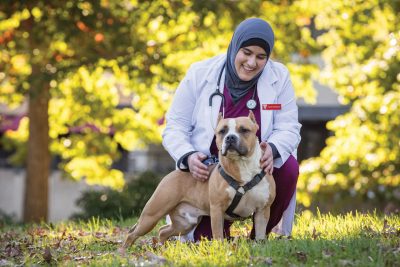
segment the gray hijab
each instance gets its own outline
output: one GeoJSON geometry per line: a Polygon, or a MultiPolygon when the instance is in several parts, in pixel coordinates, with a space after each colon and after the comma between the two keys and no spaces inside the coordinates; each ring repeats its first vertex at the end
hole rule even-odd
{"type": "MultiPolygon", "coordinates": [[[[240,48],[251,39],[256,40],[266,43],[266,48],[270,51],[266,51],[268,59],[274,45],[274,34],[270,25],[264,20],[257,18],[250,18],[241,22],[237,27],[234,33],[228,48],[227,55],[226,68],[225,83],[231,95],[234,102],[235,103],[249,91],[257,82],[263,71],[260,71],[251,81],[242,81],[237,74],[234,63],[237,54],[240,48]]],[[[265,47],[263,47],[265,51],[265,47]]]]}

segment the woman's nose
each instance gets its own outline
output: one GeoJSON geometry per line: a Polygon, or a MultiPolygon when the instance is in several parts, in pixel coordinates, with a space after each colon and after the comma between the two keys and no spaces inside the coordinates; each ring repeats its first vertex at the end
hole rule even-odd
{"type": "Polygon", "coordinates": [[[256,61],[255,57],[251,56],[250,56],[247,61],[247,62],[250,68],[251,67],[255,67],[256,65],[256,61]]]}

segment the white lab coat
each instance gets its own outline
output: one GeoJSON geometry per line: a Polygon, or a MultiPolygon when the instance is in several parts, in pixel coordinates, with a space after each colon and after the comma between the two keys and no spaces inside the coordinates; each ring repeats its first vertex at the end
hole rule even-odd
{"type": "MultiPolygon", "coordinates": [[[[216,91],[218,76],[226,60],[225,54],[192,64],[186,75],[177,88],[172,104],[166,116],[166,127],[163,133],[163,146],[176,161],[190,151],[200,151],[207,155],[211,155],[209,149],[213,138],[221,103],[221,97],[214,97],[212,101],[212,107],[209,106],[209,96],[216,91]]],[[[281,63],[268,60],[263,72],[257,83],[257,92],[260,104],[261,122],[261,140],[274,143],[281,157],[274,160],[274,167],[280,168],[290,155],[297,156],[297,147],[300,141],[300,131],[301,125],[298,121],[298,110],[292,85],[287,68],[281,63]],[[262,110],[262,104],[281,104],[281,110],[262,110]]],[[[290,235],[292,228],[296,201],[294,195],[280,223],[273,230],[279,234],[290,235]]],[[[223,93],[225,77],[225,72],[222,73],[219,92],[223,93]]]]}

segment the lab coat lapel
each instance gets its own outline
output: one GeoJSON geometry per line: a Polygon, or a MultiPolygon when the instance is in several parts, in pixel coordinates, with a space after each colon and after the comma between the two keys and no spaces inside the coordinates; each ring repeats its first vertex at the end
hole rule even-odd
{"type": "MultiPolygon", "coordinates": [[[[209,98],[216,90],[217,84],[219,74],[225,63],[225,57],[222,57],[215,65],[212,72],[207,77],[207,93],[209,98]]],[[[212,109],[208,108],[209,112],[211,111],[211,114],[207,114],[210,118],[207,124],[207,131],[214,133],[214,129],[216,128],[218,116],[222,102],[222,98],[219,96],[214,96],[212,99],[212,109]]],[[[223,94],[225,77],[225,70],[223,70],[219,86],[219,92],[223,94]]],[[[208,98],[207,101],[208,104],[208,98]]]]}
{"type": "Polygon", "coordinates": [[[277,79],[276,75],[271,67],[271,63],[268,62],[263,72],[258,81],[257,86],[257,94],[258,94],[261,118],[261,141],[265,141],[270,134],[272,130],[273,120],[273,110],[264,110],[262,105],[267,104],[271,104],[276,103],[277,92],[274,86],[273,86],[277,79]]]}

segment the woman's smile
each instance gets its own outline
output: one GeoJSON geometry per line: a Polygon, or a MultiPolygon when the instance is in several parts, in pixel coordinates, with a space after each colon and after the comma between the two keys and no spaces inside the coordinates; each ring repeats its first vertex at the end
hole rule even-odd
{"type": "Polygon", "coordinates": [[[235,68],[237,73],[239,77],[242,81],[250,81],[254,77],[260,72],[262,71],[267,61],[267,55],[264,49],[258,46],[249,46],[240,48],[236,56],[235,61],[235,68]]]}

